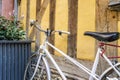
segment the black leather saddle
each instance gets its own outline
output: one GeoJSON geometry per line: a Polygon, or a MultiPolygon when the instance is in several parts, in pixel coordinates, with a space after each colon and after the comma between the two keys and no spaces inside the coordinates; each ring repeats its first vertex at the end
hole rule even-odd
{"type": "Polygon", "coordinates": [[[83,34],[86,35],[90,36],[100,41],[109,42],[111,42],[119,39],[119,37],[120,33],[118,32],[93,32],[87,31],[83,34]]]}

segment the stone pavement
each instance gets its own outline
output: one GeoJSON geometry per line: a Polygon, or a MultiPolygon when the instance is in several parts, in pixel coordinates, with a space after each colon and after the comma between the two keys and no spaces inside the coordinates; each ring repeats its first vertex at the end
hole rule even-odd
{"type": "MultiPolygon", "coordinates": [[[[82,70],[80,69],[76,66],[66,59],[62,57],[53,56],[55,60],[58,64],[59,66],[67,77],[70,78],[67,80],[88,80],[89,75],[82,70]]],[[[90,69],[91,69],[91,67],[93,63],[92,61],[80,60],[78,60],[78,61],[90,69]]],[[[55,68],[49,59],[48,60],[50,64],[50,68],[51,67],[53,71],[51,71],[55,74],[51,76],[55,76],[58,75],[58,74],[55,68]]],[[[60,79],[54,79],[57,80],[62,80],[60,79]]]]}

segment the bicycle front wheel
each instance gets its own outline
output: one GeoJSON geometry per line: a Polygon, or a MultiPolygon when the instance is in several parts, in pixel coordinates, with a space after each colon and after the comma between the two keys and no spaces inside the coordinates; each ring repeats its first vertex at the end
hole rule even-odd
{"type": "MultiPolygon", "coordinates": [[[[103,73],[100,77],[100,80],[120,80],[120,76],[116,73],[112,67],[109,68],[105,71],[103,73]]],[[[120,63],[118,63],[115,65],[117,70],[120,72],[120,63]]]]}
{"type": "Polygon", "coordinates": [[[26,67],[24,75],[24,80],[51,80],[51,78],[50,69],[48,64],[47,61],[43,55],[37,54],[33,54],[30,58],[30,59],[26,67]]]}

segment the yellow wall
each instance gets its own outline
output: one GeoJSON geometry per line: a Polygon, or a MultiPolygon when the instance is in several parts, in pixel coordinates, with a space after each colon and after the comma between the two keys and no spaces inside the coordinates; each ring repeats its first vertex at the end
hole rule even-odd
{"type": "MultiPolygon", "coordinates": [[[[27,7],[26,3],[27,5],[27,0],[21,0],[20,11],[19,9],[20,13],[20,16],[24,15],[24,20],[23,18],[24,25],[26,22],[26,12],[27,10],[26,11],[27,7]]],[[[35,13],[36,15],[36,0],[30,0],[31,5],[30,6],[30,19],[35,19],[36,18],[35,13]]],[[[26,26],[26,25],[25,24],[25,26],[26,26]]]]}
{"type": "MultiPolygon", "coordinates": [[[[95,40],[91,38],[83,36],[83,33],[86,31],[95,31],[95,0],[77,0],[79,1],[78,5],[79,3],[78,10],[78,27],[77,42],[78,40],[77,45],[77,57],[81,59],[87,59],[92,60],[94,58],[94,54],[95,48],[94,49],[95,41],[95,40]]],[[[68,29],[68,0],[56,0],[56,8],[55,25],[55,29],[58,30],[63,30],[67,31],[68,29]]],[[[65,52],[67,52],[67,35],[62,35],[62,37],[57,35],[56,33],[55,38],[55,46],[64,51],[65,52]]],[[[42,27],[43,25],[45,29],[48,25],[49,27],[49,6],[48,6],[43,17],[41,24],[42,27]]],[[[32,4],[31,5],[31,11],[30,16],[31,14],[31,19],[35,18],[35,16],[36,12],[35,14],[36,5],[35,7],[36,3],[35,0],[30,0],[32,4]]],[[[20,0],[22,1],[21,8],[21,16],[22,14],[26,15],[26,0],[20,0]]],[[[24,21],[25,23],[25,18],[24,21]]]]}
{"type": "MultiPolygon", "coordinates": [[[[66,0],[56,0],[56,14],[55,18],[56,16],[55,23],[55,29],[58,30],[62,30],[67,31],[68,27],[67,29],[68,23],[68,16],[67,18],[68,14],[68,1],[66,0]]],[[[64,36],[64,34],[61,36],[60,36],[56,34],[55,39],[55,46],[66,53],[67,51],[67,35],[65,34],[64,36]]]]}
{"type": "Polygon", "coordinates": [[[94,47],[95,43],[95,40],[93,38],[86,36],[83,35],[85,31],[95,31],[95,0],[79,0],[78,13],[78,34],[77,39],[78,37],[77,42],[78,40],[77,47],[77,54],[78,58],[87,59],[93,59],[94,57],[95,49],[95,45],[94,47]]]}
{"type": "MultiPolygon", "coordinates": [[[[21,0],[21,4],[19,10],[20,8],[19,12],[20,16],[24,16],[24,17],[23,21],[24,25],[25,26],[26,26],[25,23],[27,22],[25,22],[26,20],[26,0],[21,0]]],[[[24,29],[26,28],[24,27],[24,29]]]]}

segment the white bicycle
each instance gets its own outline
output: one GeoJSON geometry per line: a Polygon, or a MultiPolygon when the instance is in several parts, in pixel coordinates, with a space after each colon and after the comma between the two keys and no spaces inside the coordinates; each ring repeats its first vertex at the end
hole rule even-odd
{"type": "MultiPolygon", "coordinates": [[[[112,64],[112,63],[108,57],[104,54],[105,52],[104,46],[106,45],[111,46],[115,46],[117,45],[113,45],[104,43],[105,42],[111,42],[116,40],[119,39],[119,33],[117,32],[104,33],[94,32],[85,32],[85,35],[91,36],[100,41],[99,44],[99,45],[96,55],[93,65],[92,70],[89,69],[80,63],[76,60],[70,57],[62,51],[57,48],[50,43],[49,44],[48,38],[53,35],[51,34],[59,33],[60,35],[63,34],[70,34],[69,32],[63,31],[57,30],[59,31],[53,31],[49,29],[45,30],[41,29],[37,22],[35,21],[31,21],[31,24],[35,27],[40,31],[44,33],[45,33],[45,37],[46,37],[44,41],[40,46],[37,52],[32,55],[29,59],[29,61],[26,67],[24,76],[24,80],[55,80],[53,79],[52,79],[51,75],[51,71],[49,65],[48,61],[47,63],[47,58],[45,57],[48,57],[51,61],[60,75],[62,79],[63,80],[67,80],[66,76],[59,67],[54,59],[51,55],[49,51],[48,50],[48,46],[52,47],[55,50],[65,57],[67,59],[73,63],[78,67],[84,71],[88,74],[90,75],[89,80],[120,80],[120,63],[112,64]],[[105,70],[101,75],[97,75],[96,73],[97,65],[98,67],[99,57],[102,56],[108,63],[111,67],[105,70]]],[[[57,80],[59,80],[58,78],[57,80]]]]}

